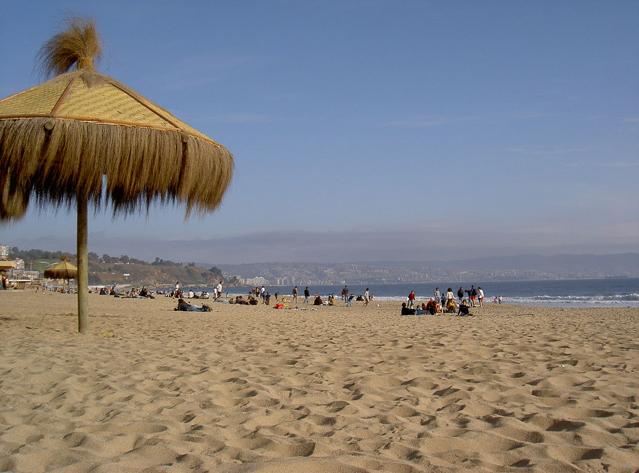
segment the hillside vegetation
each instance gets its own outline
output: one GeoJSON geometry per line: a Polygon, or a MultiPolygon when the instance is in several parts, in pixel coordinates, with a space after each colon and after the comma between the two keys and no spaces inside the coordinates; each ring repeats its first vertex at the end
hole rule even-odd
{"type": "MultiPolygon", "coordinates": [[[[89,283],[93,285],[130,284],[153,286],[171,285],[178,281],[183,285],[202,285],[211,286],[222,280],[228,285],[235,285],[237,282],[235,278],[224,278],[221,270],[216,267],[205,268],[198,266],[194,263],[184,263],[156,258],[152,263],[124,255],[116,257],[105,254],[101,256],[90,251],[89,256],[89,283]]],[[[11,258],[22,258],[25,262],[25,268],[42,271],[48,266],[64,258],[76,265],[76,258],[74,254],[58,251],[48,251],[36,249],[22,250],[14,246],[10,251],[11,258]]]]}

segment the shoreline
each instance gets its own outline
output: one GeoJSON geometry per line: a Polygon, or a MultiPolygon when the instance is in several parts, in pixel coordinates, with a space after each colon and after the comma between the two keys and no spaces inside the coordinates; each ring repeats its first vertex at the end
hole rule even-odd
{"type": "MultiPolygon", "coordinates": [[[[508,297],[501,304],[491,301],[483,303],[485,307],[505,305],[512,306],[551,308],[573,308],[577,309],[590,308],[594,309],[599,308],[639,308],[639,301],[621,301],[617,302],[611,301],[597,301],[587,302],[569,301],[561,302],[521,301],[522,298],[508,297]]],[[[407,296],[374,296],[371,302],[392,302],[398,305],[407,301],[407,296]]],[[[227,298],[231,298],[240,295],[246,297],[247,293],[225,292],[227,298]]],[[[417,295],[416,301],[420,303],[423,302],[428,302],[429,298],[423,296],[417,295]]],[[[278,297],[286,297],[290,299],[293,296],[289,294],[282,294],[278,297]]],[[[322,298],[326,298],[329,294],[321,294],[322,298]]],[[[337,295],[339,304],[342,302],[337,295]]]]}

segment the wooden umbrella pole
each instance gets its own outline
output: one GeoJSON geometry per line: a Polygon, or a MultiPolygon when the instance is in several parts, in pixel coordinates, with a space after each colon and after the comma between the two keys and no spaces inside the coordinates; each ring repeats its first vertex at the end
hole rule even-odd
{"type": "Polygon", "coordinates": [[[77,201],[77,264],[78,262],[77,275],[78,307],[78,329],[80,333],[85,333],[88,329],[88,200],[86,196],[78,196],[77,201]]]}

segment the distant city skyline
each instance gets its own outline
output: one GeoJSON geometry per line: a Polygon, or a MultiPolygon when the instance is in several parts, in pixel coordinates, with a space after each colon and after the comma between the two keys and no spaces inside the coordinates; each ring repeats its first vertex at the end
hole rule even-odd
{"type": "MultiPolygon", "coordinates": [[[[236,174],[220,211],[184,222],[184,208],[153,206],[148,214],[112,219],[108,208],[90,216],[89,251],[138,257],[226,263],[285,261],[336,261],[427,260],[540,253],[615,253],[639,250],[639,187],[635,183],[639,165],[639,2],[629,1],[450,2],[334,1],[312,3],[283,0],[236,2],[94,2],[61,0],[6,4],[0,23],[0,61],[7,66],[0,78],[0,99],[40,82],[34,62],[37,51],[69,15],[94,17],[105,46],[99,69],[132,87],[227,146],[236,158],[236,174]]],[[[75,211],[31,208],[22,221],[0,225],[0,243],[27,248],[75,250],[75,211]]]]}

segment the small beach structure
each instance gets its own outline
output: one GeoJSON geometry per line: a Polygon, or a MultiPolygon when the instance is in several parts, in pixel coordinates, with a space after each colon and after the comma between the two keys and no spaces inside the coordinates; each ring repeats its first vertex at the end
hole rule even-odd
{"type": "Polygon", "coordinates": [[[167,111],[116,80],[95,71],[93,62],[100,56],[101,48],[93,20],[73,19],[68,21],[68,29],[52,37],[43,47],[40,54],[45,71],[56,77],[41,84],[0,100],[0,220],[11,220],[23,217],[32,198],[38,206],[77,207],[77,238],[78,330],[84,333],[88,327],[88,270],[87,225],[89,204],[98,209],[110,204],[115,215],[133,213],[157,200],[163,203],[184,202],[187,216],[194,212],[207,213],[218,207],[231,180],[233,169],[233,157],[225,147],[175,117],[167,111]]]}
{"type": "Polygon", "coordinates": [[[54,264],[44,270],[44,277],[52,279],[64,279],[68,281],[70,279],[76,279],[78,270],[76,266],[65,260],[54,264]]]}
{"type": "Polygon", "coordinates": [[[76,279],[78,271],[76,266],[72,264],[65,259],[59,262],[52,265],[44,270],[44,277],[52,279],[62,279],[66,281],[68,290],[69,286],[69,279],[76,279]]]}
{"type": "Polygon", "coordinates": [[[0,271],[7,271],[13,269],[15,269],[17,265],[16,265],[15,261],[4,260],[0,260],[0,271]]]}

